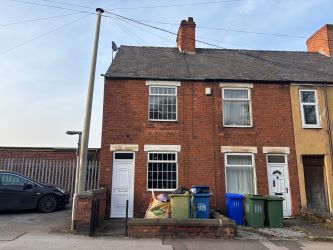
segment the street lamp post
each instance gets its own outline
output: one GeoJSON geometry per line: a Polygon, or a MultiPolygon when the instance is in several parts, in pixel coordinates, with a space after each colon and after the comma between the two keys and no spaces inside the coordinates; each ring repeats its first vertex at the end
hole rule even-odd
{"type": "Polygon", "coordinates": [[[77,208],[77,202],[78,184],[79,175],[80,157],[81,139],[82,135],[82,131],[66,131],[66,134],[69,135],[78,135],[78,144],[76,152],[77,161],[76,163],[75,178],[74,191],[72,207],[72,216],[71,229],[72,233],[74,231],[76,227],[76,223],[75,216],[77,208]]]}

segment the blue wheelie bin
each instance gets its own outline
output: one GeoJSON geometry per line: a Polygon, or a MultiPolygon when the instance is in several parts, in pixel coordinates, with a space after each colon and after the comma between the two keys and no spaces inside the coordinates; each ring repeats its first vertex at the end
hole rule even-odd
{"type": "Polygon", "coordinates": [[[201,219],[208,219],[209,217],[209,199],[210,195],[208,186],[192,186],[191,190],[192,192],[192,218],[201,219]]]}
{"type": "Polygon", "coordinates": [[[237,225],[242,225],[243,223],[243,204],[244,196],[240,194],[236,194],[229,193],[225,194],[227,211],[227,217],[235,221],[237,225]]]}
{"type": "Polygon", "coordinates": [[[209,198],[210,194],[204,193],[200,193],[196,194],[193,194],[192,209],[193,218],[200,219],[208,219],[209,217],[209,198]]]}

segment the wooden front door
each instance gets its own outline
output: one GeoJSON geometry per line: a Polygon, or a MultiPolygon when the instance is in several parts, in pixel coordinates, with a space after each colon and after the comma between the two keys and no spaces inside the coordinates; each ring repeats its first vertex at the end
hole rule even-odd
{"type": "Polygon", "coordinates": [[[327,194],[325,182],[324,161],[324,156],[303,156],[302,158],[304,171],[305,187],[307,203],[307,208],[316,210],[321,211],[328,211],[327,194]]]}

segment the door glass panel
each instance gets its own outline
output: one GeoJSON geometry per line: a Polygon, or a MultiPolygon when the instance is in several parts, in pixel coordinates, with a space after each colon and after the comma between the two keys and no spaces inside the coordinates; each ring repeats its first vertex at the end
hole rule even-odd
{"type": "Polygon", "coordinates": [[[270,155],[267,157],[268,163],[285,163],[285,156],[281,155],[270,155]]]}
{"type": "Polygon", "coordinates": [[[133,153],[115,153],[115,159],[133,159],[133,153]]]}

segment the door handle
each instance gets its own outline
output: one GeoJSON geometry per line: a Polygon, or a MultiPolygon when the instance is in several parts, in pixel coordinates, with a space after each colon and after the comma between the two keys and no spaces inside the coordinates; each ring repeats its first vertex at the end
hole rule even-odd
{"type": "Polygon", "coordinates": [[[289,190],[286,186],[286,193],[290,192],[289,191],[289,190]]]}

